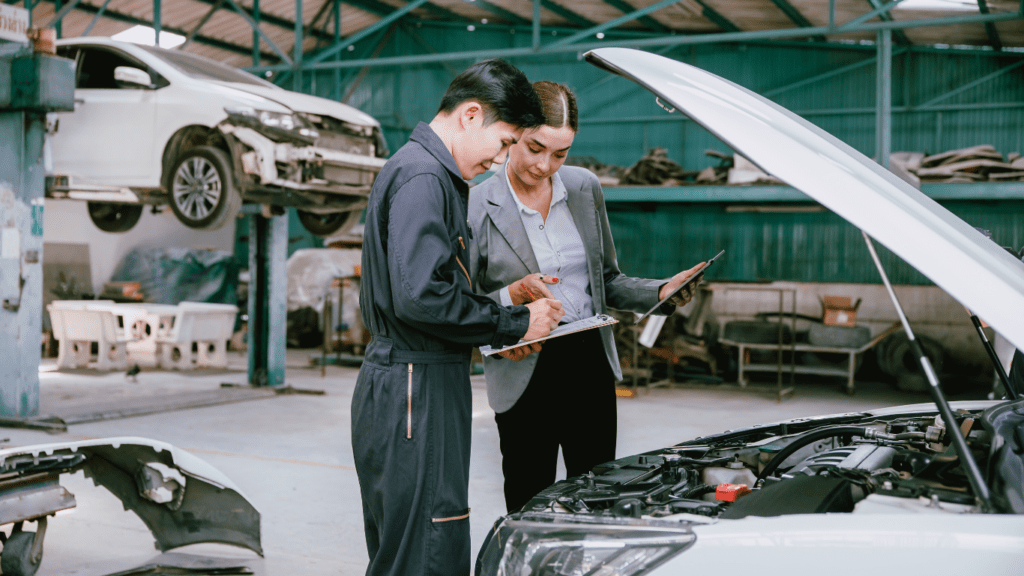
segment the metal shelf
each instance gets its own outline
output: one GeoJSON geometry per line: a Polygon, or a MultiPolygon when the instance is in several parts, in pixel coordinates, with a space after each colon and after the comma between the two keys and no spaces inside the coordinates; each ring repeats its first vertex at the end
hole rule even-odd
{"type": "MultiPolygon", "coordinates": [[[[624,186],[603,188],[606,202],[769,202],[814,202],[811,198],[792,187],[783,185],[728,186],[697,185],[672,187],[650,186],[624,186]]],[[[936,201],[965,200],[1024,200],[1024,182],[984,182],[967,184],[952,184],[938,183],[922,185],[922,191],[936,201]]]]}

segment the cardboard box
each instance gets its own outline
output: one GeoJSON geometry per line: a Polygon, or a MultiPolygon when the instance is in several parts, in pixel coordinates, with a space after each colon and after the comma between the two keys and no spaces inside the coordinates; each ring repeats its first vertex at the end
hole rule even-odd
{"type": "Polygon", "coordinates": [[[860,299],[851,304],[851,298],[843,296],[823,296],[821,299],[823,310],[823,315],[822,320],[825,325],[840,326],[856,326],[856,313],[862,300],[860,299]]]}

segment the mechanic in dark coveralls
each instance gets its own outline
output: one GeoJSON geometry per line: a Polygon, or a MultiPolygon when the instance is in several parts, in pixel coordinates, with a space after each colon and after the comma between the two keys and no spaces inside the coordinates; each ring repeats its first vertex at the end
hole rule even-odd
{"type": "Polygon", "coordinates": [[[547,335],[563,316],[559,301],[544,298],[526,306],[502,307],[493,300],[473,293],[465,266],[470,238],[467,221],[468,186],[465,181],[483,173],[493,163],[502,164],[509,146],[517,141],[523,130],[544,123],[540,102],[525,74],[502,60],[489,60],[473,65],[452,81],[432,122],[417,125],[410,139],[383,167],[370,194],[364,234],[360,302],[364,323],[372,334],[352,399],[352,442],[362,501],[369,562],[366,575],[469,575],[470,545],[468,490],[471,426],[470,351],[473,346],[489,345],[499,347],[547,335]]]}

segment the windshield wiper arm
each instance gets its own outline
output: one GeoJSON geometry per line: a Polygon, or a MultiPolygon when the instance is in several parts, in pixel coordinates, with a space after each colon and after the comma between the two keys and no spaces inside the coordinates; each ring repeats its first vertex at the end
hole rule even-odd
{"type": "Polygon", "coordinates": [[[915,338],[909,322],[881,263],[870,237],[862,229],[862,233],[872,258],[894,305],[907,337],[913,353],[917,356],[922,370],[929,384],[928,388],[933,400],[937,406],[946,428],[946,433],[950,435],[951,442],[965,470],[968,479],[976,498],[985,512],[993,511],[989,489],[976,462],[970,452],[965,438],[939,385],[938,378],[928,358],[915,338]]]}
{"type": "Polygon", "coordinates": [[[1013,387],[1009,381],[1009,378],[993,346],[985,334],[980,319],[972,311],[968,310],[971,319],[987,352],[995,367],[997,373],[1010,399],[1015,400],[1019,399],[1019,394],[1013,387]]]}

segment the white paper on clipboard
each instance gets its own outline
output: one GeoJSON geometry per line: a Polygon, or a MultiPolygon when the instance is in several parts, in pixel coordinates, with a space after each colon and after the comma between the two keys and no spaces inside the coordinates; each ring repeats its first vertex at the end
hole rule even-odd
{"type": "Polygon", "coordinates": [[[514,348],[586,330],[588,330],[618,323],[618,320],[611,316],[604,314],[600,314],[594,316],[559,326],[550,332],[548,336],[528,341],[520,341],[519,343],[501,348],[495,349],[489,346],[480,347],[481,355],[488,356],[514,348]]]}

